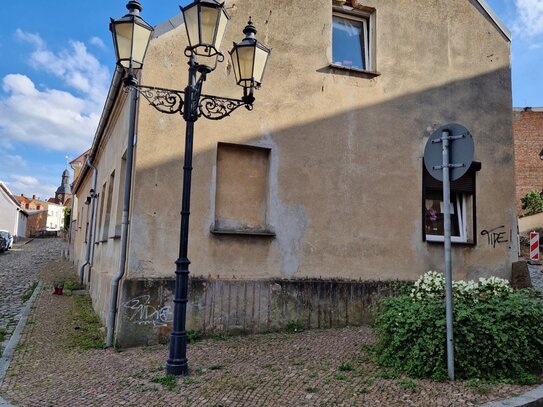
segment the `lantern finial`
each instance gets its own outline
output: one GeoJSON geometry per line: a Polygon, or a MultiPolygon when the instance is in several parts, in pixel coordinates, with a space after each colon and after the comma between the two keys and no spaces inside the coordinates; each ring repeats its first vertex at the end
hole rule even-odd
{"type": "Polygon", "coordinates": [[[126,8],[133,14],[134,14],[138,15],[143,9],[139,1],[135,0],[131,0],[127,3],[126,8]]]}
{"type": "Polygon", "coordinates": [[[248,23],[247,24],[243,31],[243,32],[246,36],[246,38],[254,38],[257,32],[256,28],[253,23],[252,21],[252,17],[249,17],[248,23]]]}

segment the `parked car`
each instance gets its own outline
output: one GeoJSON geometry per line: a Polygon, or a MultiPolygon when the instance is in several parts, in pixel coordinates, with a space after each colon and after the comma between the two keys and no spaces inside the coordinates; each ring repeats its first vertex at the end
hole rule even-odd
{"type": "Polygon", "coordinates": [[[7,239],[0,235],[0,253],[6,252],[8,245],[7,239]]]}
{"type": "Polygon", "coordinates": [[[13,237],[9,231],[5,230],[0,230],[0,235],[6,240],[7,244],[7,250],[11,249],[13,245],[13,237]]]}

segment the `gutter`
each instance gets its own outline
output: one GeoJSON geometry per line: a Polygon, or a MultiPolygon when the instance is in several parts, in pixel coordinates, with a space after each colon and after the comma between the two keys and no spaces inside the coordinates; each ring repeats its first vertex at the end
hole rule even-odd
{"type": "Polygon", "coordinates": [[[80,284],[83,285],[84,283],[84,279],[85,267],[89,264],[89,270],[88,279],[90,282],[91,252],[94,245],[94,233],[96,198],[97,176],[97,169],[91,162],[88,155],[86,159],[86,163],[93,171],[93,177],[92,188],[90,192],[90,199],[91,197],[90,208],[87,217],[89,217],[89,213],[90,211],[90,220],[88,220],[88,224],[86,240],[87,240],[86,256],[84,264],[80,268],[79,272],[80,278],[80,284]]]}

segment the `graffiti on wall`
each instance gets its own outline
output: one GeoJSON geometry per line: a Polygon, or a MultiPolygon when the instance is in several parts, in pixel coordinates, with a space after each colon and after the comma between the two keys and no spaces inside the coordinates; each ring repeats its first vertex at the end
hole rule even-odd
{"type": "Polygon", "coordinates": [[[139,325],[151,325],[155,328],[165,327],[173,321],[173,313],[170,306],[164,306],[160,308],[156,308],[150,304],[150,295],[143,295],[132,299],[124,303],[122,307],[126,309],[127,319],[132,322],[139,325]]]}
{"type": "Polygon", "coordinates": [[[501,244],[505,244],[512,241],[512,230],[509,230],[509,234],[505,228],[505,225],[504,225],[488,230],[481,230],[481,236],[487,236],[487,243],[494,248],[501,244]]]}

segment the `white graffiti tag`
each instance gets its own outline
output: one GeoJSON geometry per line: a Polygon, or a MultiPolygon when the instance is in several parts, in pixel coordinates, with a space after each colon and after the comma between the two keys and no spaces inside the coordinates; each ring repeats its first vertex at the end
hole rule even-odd
{"type": "Polygon", "coordinates": [[[142,295],[144,296],[137,297],[123,304],[123,307],[127,309],[128,320],[140,325],[148,325],[152,324],[154,328],[162,327],[166,327],[169,323],[173,321],[173,314],[170,306],[165,306],[158,309],[150,304],[150,295],[142,295]]]}

